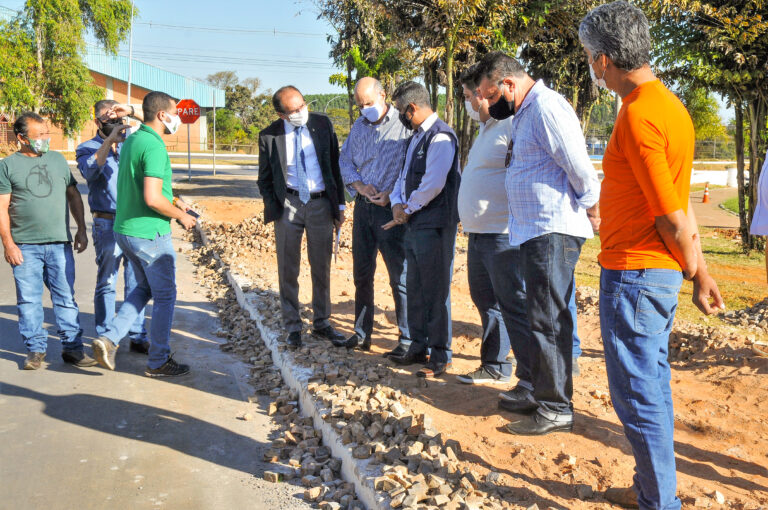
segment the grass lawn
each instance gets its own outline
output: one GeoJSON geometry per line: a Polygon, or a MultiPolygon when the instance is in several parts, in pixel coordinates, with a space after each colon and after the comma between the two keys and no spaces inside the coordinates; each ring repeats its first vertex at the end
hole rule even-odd
{"type": "MultiPolygon", "coordinates": [[[[721,203],[721,206],[725,209],[733,213],[738,215],[739,213],[738,201],[738,197],[733,197],[728,199],[721,203]]],[[[749,197],[745,197],[745,207],[748,207],[749,201],[749,197]]]]}
{"type": "MultiPolygon", "coordinates": [[[[727,310],[739,309],[750,306],[768,296],[763,253],[755,252],[747,255],[742,252],[739,239],[727,239],[722,230],[701,228],[702,244],[709,271],[716,281],[726,304],[727,310]]],[[[599,236],[585,242],[576,271],[577,285],[599,289],[600,268],[597,259],[600,249],[599,236]]],[[[681,289],[677,317],[699,323],[704,323],[714,326],[724,324],[718,317],[706,317],[691,303],[692,291],[692,283],[685,281],[681,289]]]]}

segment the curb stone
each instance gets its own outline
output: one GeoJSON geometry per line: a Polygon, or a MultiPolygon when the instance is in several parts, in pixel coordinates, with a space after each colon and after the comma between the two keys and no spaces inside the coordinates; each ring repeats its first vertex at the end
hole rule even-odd
{"type": "MultiPolygon", "coordinates": [[[[261,334],[265,344],[271,351],[274,364],[279,368],[285,383],[299,394],[300,409],[307,416],[312,418],[316,429],[321,431],[323,442],[342,463],[341,474],[354,484],[358,498],[370,510],[390,510],[390,505],[385,497],[377,493],[373,485],[374,473],[365,474],[371,459],[364,460],[354,459],[351,450],[341,443],[341,437],[330,423],[325,421],[320,414],[327,409],[318,407],[307,388],[307,382],[312,372],[306,368],[292,363],[278,348],[278,333],[264,325],[264,316],[260,313],[256,304],[260,298],[252,293],[246,295],[242,288],[245,280],[232,273],[222,261],[218,254],[214,251],[214,257],[224,270],[227,280],[235,292],[238,303],[254,320],[261,334]]],[[[195,227],[204,245],[208,246],[210,242],[199,221],[195,227]]]]}

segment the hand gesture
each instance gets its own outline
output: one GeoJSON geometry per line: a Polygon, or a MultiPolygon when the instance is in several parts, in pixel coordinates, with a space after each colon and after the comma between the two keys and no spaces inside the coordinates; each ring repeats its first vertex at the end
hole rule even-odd
{"type": "Polygon", "coordinates": [[[5,260],[12,266],[17,266],[22,264],[24,260],[22,253],[20,249],[16,244],[12,244],[12,245],[5,248],[5,260]]]}
{"type": "Polygon", "coordinates": [[[707,315],[725,310],[725,305],[719,290],[715,281],[708,273],[699,271],[694,277],[693,282],[693,286],[692,301],[701,312],[707,315]]]}
{"type": "Polygon", "coordinates": [[[181,224],[183,228],[187,230],[191,230],[197,224],[197,220],[194,216],[184,213],[180,219],[178,220],[181,224]]]}
{"type": "Polygon", "coordinates": [[[85,230],[77,230],[74,239],[74,248],[77,253],[81,253],[87,249],[88,243],[87,235],[85,230]]]}
{"type": "Polygon", "coordinates": [[[105,143],[110,144],[114,144],[122,142],[125,139],[124,132],[131,127],[126,124],[122,125],[115,126],[115,127],[105,141],[105,143]]]}
{"type": "Polygon", "coordinates": [[[390,201],[389,196],[391,191],[383,191],[369,197],[369,200],[376,205],[384,207],[389,205],[390,201]]]}

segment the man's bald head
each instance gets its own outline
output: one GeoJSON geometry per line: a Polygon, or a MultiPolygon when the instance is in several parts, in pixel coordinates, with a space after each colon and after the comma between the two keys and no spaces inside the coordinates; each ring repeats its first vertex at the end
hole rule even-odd
{"type": "Polygon", "coordinates": [[[386,94],[382,85],[376,78],[370,77],[364,77],[357,82],[354,92],[355,101],[361,112],[372,107],[377,107],[376,121],[366,115],[369,121],[374,122],[378,122],[387,113],[386,100],[386,94]]]}

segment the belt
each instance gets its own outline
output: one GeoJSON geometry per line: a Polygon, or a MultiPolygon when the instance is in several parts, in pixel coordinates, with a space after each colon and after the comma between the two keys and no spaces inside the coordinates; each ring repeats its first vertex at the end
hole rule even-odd
{"type": "MultiPolygon", "coordinates": [[[[318,192],[313,192],[308,195],[310,195],[310,199],[315,199],[320,198],[328,196],[327,195],[325,191],[322,191],[318,192]]],[[[299,191],[295,190],[291,188],[286,188],[287,193],[297,196],[299,196],[299,191]]]]}
{"type": "Polygon", "coordinates": [[[95,218],[105,219],[109,220],[113,220],[115,219],[115,215],[111,213],[102,212],[98,211],[92,211],[92,216],[95,218]]]}

